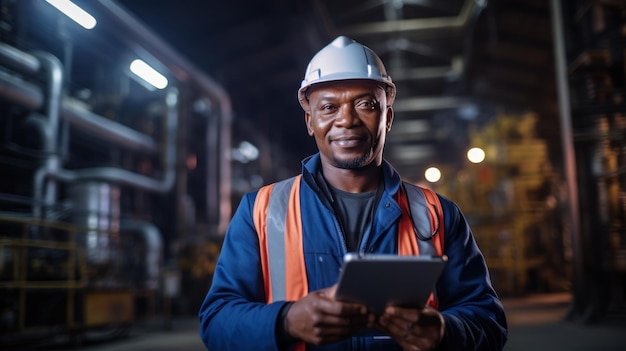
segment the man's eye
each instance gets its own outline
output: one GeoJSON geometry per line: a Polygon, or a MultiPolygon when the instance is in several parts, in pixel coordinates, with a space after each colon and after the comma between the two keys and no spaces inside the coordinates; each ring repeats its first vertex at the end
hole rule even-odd
{"type": "Polygon", "coordinates": [[[373,100],[364,100],[366,101],[362,101],[357,104],[357,107],[364,109],[372,110],[376,109],[377,105],[377,102],[373,100]]]}
{"type": "Polygon", "coordinates": [[[326,111],[331,111],[335,109],[335,106],[328,104],[326,104],[321,107],[321,110],[326,111]]]}

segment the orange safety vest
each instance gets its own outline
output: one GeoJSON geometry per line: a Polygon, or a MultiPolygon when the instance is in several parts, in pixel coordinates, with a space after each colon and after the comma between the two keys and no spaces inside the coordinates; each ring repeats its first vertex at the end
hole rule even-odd
{"type": "MultiPolygon", "coordinates": [[[[300,189],[301,175],[262,187],[258,192],[253,209],[253,218],[259,239],[260,255],[267,304],[276,301],[296,301],[309,293],[303,248],[300,200],[300,189]]],[[[417,255],[422,254],[443,255],[444,223],[442,206],[436,193],[429,189],[403,182],[403,186],[395,197],[402,211],[398,232],[398,255],[417,255]]],[[[439,307],[435,294],[431,293],[428,304],[435,308],[439,307]]],[[[303,345],[299,345],[296,349],[303,350],[303,345]]]]}

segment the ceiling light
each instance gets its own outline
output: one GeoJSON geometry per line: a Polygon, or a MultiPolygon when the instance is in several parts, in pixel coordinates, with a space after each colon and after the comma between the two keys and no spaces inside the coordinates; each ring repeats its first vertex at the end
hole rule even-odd
{"type": "Polygon", "coordinates": [[[483,149],[476,147],[472,148],[467,151],[467,157],[470,162],[475,163],[481,163],[485,158],[485,153],[483,149]]]}
{"type": "Polygon", "coordinates": [[[73,20],[86,29],[90,29],[94,28],[97,22],[95,18],[87,12],[69,0],[45,0],[50,4],[56,8],[61,12],[73,20]]]}
{"type": "Polygon", "coordinates": [[[153,68],[142,60],[136,59],[131,63],[130,67],[130,71],[146,82],[158,89],[164,89],[168,84],[167,78],[153,68]]]}
{"type": "Polygon", "coordinates": [[[440,170],[438,168],[434,167],[430,167],[425,171],[424,175],[427,181],[434,183],[438,182],[441,178],[442,175],[440,170]]]}

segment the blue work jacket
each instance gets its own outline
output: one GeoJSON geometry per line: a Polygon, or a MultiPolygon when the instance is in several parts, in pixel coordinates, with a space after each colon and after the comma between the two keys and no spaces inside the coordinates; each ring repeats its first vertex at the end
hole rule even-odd
{"type": "MultiPolygon", "coordinates": [[[[209,351],[246,350],[278,350],[275,331],[280,309],[288,302],[282,301],[266,304],[258,238],[253,220],[253,208],[257,191],[244,195],[229,225],[214,274],[212,284],[199,312],[201,337],[209,351]]],[[[459,208],[450,200],[440,196],[445,220],[444,252],[448,257],[448,262],[436,286],[439,309],[445,321],[445,333],[442,345],[446,350],[502,350],[507,338],[507,326],[503,308],[492,286],[484,259],[459,208]]],[[[300,195],[301,199],[303,248],[310,292],[329,287],[337,283],[346,248],[339,222],[314,179],[321,167],[319,153],[303,161],[300,195]]],[[[385,188],[377,208],[371,229],[364,235],[359,251],[369,253],[397,253],[397,232],[401,209],[393,197],[399,189],[402,178],[385,160],[382,165],[385,188]]],[[[307,345],[307,350],[364,350],[402,350],[392,339],[379,333],[355,336],[338,343],[319,346],[307,345]]]]}

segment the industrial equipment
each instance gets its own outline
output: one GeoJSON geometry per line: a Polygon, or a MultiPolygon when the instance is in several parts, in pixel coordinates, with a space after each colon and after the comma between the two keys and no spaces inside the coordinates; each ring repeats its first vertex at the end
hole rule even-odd
{"type": "Polygon", "coordinates": [[[63,2],[1,0],[0,37],[0,344],[5,346],[44,341],[63,333],[79,341],[89,330],[106,329],[113,335],[123,334],[135,321],[153,317],[166,318],[174,312],[176,299],[187,301],[179,286],[192,269],[179,264],[179,254],[194,247],[203,248],[207,238],[220,238],[230,217],[230,164],[225,152],[230,152],[230,100],[223,88],[195,67],[114,1],[81,2],[89,25],[80,25],[52,6],[63,2]],[[203,188],[188,189],[189,180],[202,180],[203,188]],[[156,81],[142,75],[149,69],[156,81]]]}

